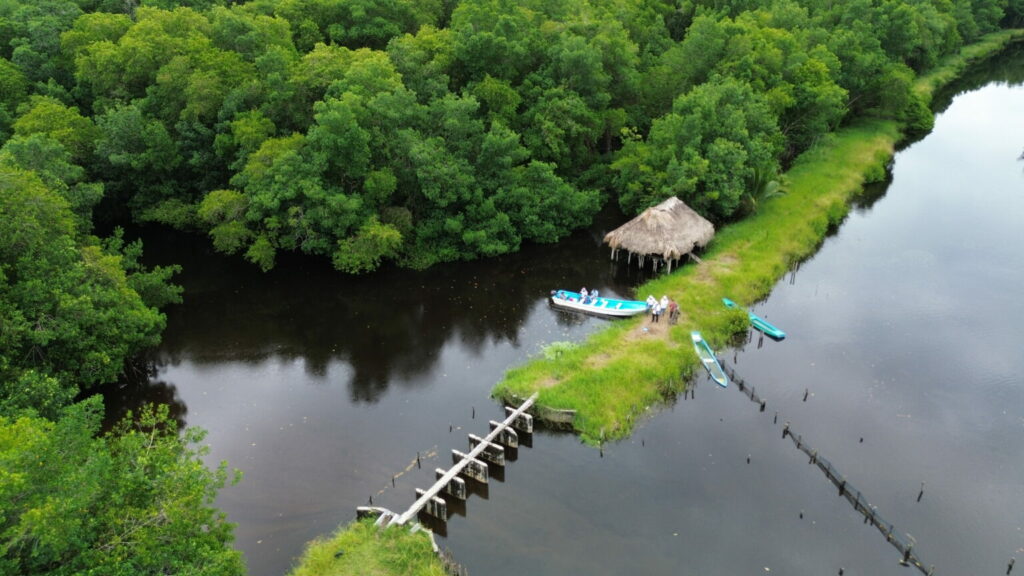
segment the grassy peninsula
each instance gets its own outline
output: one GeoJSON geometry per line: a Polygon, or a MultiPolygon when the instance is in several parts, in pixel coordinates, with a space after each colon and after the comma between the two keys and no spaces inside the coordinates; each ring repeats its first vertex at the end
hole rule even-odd
{"type": "MultiPolygon", "coordinates": [[[[569,347],[510,370],[493,391],[493,396],[510,401],[540,391],[540,406],[577,411],[573,426],[586,442],[595,443],[629,436],[637,419],[650,407],[683,390],[688,378],[699,365],[689,342],[689,331],[698,329],[713,346],[720,347],[733,335],[747,329],[745,313],[724,309],[720,300],[725,295],[745,305],[762,298],[792,265],[813,253],[830,227],[839,223],[849,211],[849,200],[867,183],[884,179],[885,167],[902,135],[902,125],[895,120],[873,119],[857,122],[823,138],[818,144],[801,155],[786,175],[787,194],[763,203],[757,214],[719,230],[700,264],[690,264],[638,287],[637,296],[668,294],[679,302],[682,314],[678,325],[650,324],[645,317],[617,323],[575,347],[569,347]]],[[[1005,30],[987,36],[944,60],[935,70],[917,80],[914,89],[928,101],[934,91],[950,82],[970,63],[988,58],[1024,35],[1021,30],[1005,30]]]]}

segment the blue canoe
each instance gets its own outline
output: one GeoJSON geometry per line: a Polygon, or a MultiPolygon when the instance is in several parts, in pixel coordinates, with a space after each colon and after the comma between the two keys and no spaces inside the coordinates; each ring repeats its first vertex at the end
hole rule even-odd
{"type": "Polygon", "coordinates": [[[692,331],[691,336],[695,350],[700,359],[714,381],[723,387],[727,387],[728,383],[728,378],[713,351],[698,331],[692,331]]]}
{"type": "MultiPolygon", "coordinates": [[[[752,326],[775,340],[781,340],[786,337],[786,333],[752,312],[748,308],[747,313],[752,326]]],[[[742,309],[739,305],[727,298],[722,298],[723,302],[728,308],[737,309],[742,309]]]]}
{"type": "Polygon", "coordinates": [[[648,308],[646,302],[602,297],[595,298],[591,297],[584,301],[579,293],[566,290],[551,291],[550,302],[554,307],[607,317],[628,317],[646,312],[648,308]]]}

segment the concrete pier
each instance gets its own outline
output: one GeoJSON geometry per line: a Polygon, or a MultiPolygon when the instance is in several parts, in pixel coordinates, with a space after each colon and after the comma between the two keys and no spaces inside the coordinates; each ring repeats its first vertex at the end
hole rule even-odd
{"type": "Polygon", "coordinates": [[[483,439],[470,434],[471,451],[465,455],[453,450],[456,461],[452,468],[442,474],[431,488],[427,490],[416,489],[417,499],[408,510],[391,520],[390,525],[404,525],[422,510],[442,520],[447,520],[447,510],[443,500],[436,495],[442,491],[451,487],[453,479],[465,471],[467,476],[480,475],[487,481],[487,464],[479,461],[477,457],[498,459],[500,454],[501,465],[504,465],[504,446],[494,443],[508,426],[515,427],[527,432],[533,432],[533,418],[526,412],[536,401],[539,394],[535,393],[517,408],[506,407],[507,418],[491,430],[483,439]]]}
{"type": "Polygon", "coordinates": [[[473,434],[468,434],[469,446],[472,449],[482,444],[484,448],[480,455],[482,459],[499,466],[505,466],[505,452],[503,446],[485,440],[473,434]]]}
{"type": "Polygon", "coordinates": [[[497,438],[497,442],[510,448],[518,448],[519,444],[518,434],[512,427],[504,427],[498,422],[491,420],[489,422],[490,430],[495,430],[501,428],[497,438]]]}
{"type": "MultiPolygon", "coordinates": [[[[458,477],[451,478],[446,486],[442,487],[442,491],[458,499],[463,501],[467,499],[467,489],[465,480],[458,477]]],[[[445,476],[446,471],[438,467],[435,471],[437,479],[439,480],[445,476]]]]}

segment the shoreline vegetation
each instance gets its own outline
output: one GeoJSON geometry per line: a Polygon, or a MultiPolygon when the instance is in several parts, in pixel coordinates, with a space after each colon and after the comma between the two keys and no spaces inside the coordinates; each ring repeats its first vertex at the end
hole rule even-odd
{"type": "MultiPolygon", "coordinates": [[[[764,203],[756,214],[720,229],[698,265],[689,264],[638,287],[637,294],[669,294],[679,302],[682,314],[676,326],[650,324],[646,316],[617,322],[579,344],[554,343],[543,356],[511,369],[491,393],[494,398],[511,403],[540,391],[536,415],[576,413],[571,426],[584,442],[595,445],[629,436],[637,420],[683,390],[699,364],[690,344],[689,331],[697,328],[717,348],[749,328],[745,311],[725,309],[720,298],[726,295],[744,306],[768,295],[777,281],[792,267],[815,252],[830,229],[841,223],[850,209],[850,200],[863,190],[865,184],[885,180],[886,167],[904,136],[900,122],[889,119],[866,119],[840,129],[800,156],[785,176],[787,193],[764,203]]],[[[434,552],[428,566],[414,569],[394,549],[417,549],[430,539],[408,530],[376,530],[371,522],[351,522],[329,539],[313,541],[289,576],[324,576],[354,573],[393,574],[444,574],[440,558],[434,552]],[[378,571],[368,570],[370,561],[378,571]],[[334,556],[340,548],[346,553],[334,556]]],[[[988,35],[946,59],[932,71],[916,80],[914,88],[929,103],[934,92],[956,79],[966,67],[998,54],[1013,42],[1024,40],[1024,30],[1004,30],[988,35]]]]}
{"type": "MultiPolygon", "coordinates": [[[[699,264],[688,264],[637,287],[637,297],[666,294],[678,301],[682,315],[677,325],[650,324],[646,316],[618,322],[578,345],[558,346],[558,351],[509,370],[491,396],[511,404],[539,390],[538,415],[561,410],[575,411],[572,429],[591,445],[629,437],[637,420],[683,390],[699,364],[690,344],[689,332],[698,329],[715,349],[748,330],[746,311],[725,309],[720,300],[724,295],[746,306],[767,296],[777,281],[791,268],[815,252],[829,230],[840,224],[850,210],[850,200],[863,190],[864,185],[884,180],[896,146],[903,140],[905,126],[892,119],[861,119],[828,135],[799,157],[785,175],[786,194],[764,202],[755,214],[719,229],[699,264]]],[[[914,89],[928,104],[936,91],[957,78],[967,66],[998,54],[1012,42],[1024,39],[1024,30],[1004,30],[988,35],[945,59],[937,68],[915,80],[914,89]]]]}

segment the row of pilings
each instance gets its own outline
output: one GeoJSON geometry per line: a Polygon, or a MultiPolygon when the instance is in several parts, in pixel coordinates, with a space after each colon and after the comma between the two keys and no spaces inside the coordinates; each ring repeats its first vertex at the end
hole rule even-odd
{"type": "MultiPolygon", "coordinates": [[[[788,421],[784,421],[782,427],[782,439],[788,438],[797,449],[807,455],[809,464],[817,467],[825,474],[826,478],[836,486],[839,496],[851,503],[856,511],[863,515],[865,524],[870,524],[878,529],[889,544],[898,550],[901,555],[900,564],[907,566],[913,566],[927,576],[932,576],[935,571],[934,565],[926,567],[924,563],[913,550],[915,541],[908,533],[905,537],[898,534],[893,524],[887,521],[877,512],[876,507],[870,504],[862,492],[852,486],[834,465],[803,439],[801,435],[795,432],[788,421]]],[[[723,367],[740,392],[746,396],[759,407],[760,412],[766,412],[767,400],[758,394],[755,387],[746,383],[732,368],[723,363],[723,367]]],[[[778,424],[779,414],[775,411],[772,424],[778,424]]],[[[803,401],[807,401],[808,391],[805,392],[803,401]]],[[[923,483],[918,499],[923,495],[923,483]]]]}

